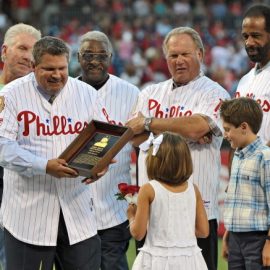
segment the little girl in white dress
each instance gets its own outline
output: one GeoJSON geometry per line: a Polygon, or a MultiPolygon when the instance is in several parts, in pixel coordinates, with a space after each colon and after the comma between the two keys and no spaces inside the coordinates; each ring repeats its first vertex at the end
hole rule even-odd
{"type": "Polygon", "coordinates": [[[196,237],[207,237],[209,233],[209,227],[207,217],[199,190],[195,185],[188,181],[188,179],[192,173],[192,162],[189,149],[185,141],[179,134],[165,132],[156,138],[151,134],[148,140],[140,148],[146,151],[149,147],[146,163],[148,177],[152,180],[145,184],[140,188],[137,206],[130,203],[127,213],[130,224],[130,231],[133,237],[137,240],[141,240],[147,233],[145,242],[134,262],[132,270],[206,270],[207,267],[197,243],[196,237]]]}

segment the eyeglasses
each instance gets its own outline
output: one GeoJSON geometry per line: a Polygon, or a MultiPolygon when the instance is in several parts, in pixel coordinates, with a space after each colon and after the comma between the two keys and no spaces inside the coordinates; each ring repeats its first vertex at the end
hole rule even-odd
{"type": "Polygon", "coordinates": [[[79,53],[82,58],[87,61],[91,61],[96,60],[100,62],[105,61],[107,60],[110,55],[106,53],[90,53],[87,52],[83,53],[79,53]]]}

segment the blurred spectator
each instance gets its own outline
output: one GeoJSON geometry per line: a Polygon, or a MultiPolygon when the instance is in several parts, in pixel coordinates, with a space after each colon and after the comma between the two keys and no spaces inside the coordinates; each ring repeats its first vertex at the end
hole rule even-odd
{"type": "Polygon", "coordinates": [[[138,15],[140,17],[144,17],[148,15],[149,15],[150,11],[150,5],[149,1],[145,0],[138,0],[133,2],[133,6],[135,13],[135,15],[138,15]]]}
{"type": "Polygon", "coordinates": [[[163,1],[165,0],[155,0],[154,3],[153,10],[155,15],[160,16],[158,17],[162,17],[166,15],[167,13],[167,6],[165,2],[163,1]]]}
{"type": "Polygon", "coordinates": [[[133,52],[134,48],[133,37],[132,31],[131,33],[130,29],[127,29],[123,32],[121,40],[119,42],[119,47],[118,49],[120,57],[125,61],[130,61],[132,57],[133,52]]]}
{"type": "Polygon", "coordinates": [[[224,20],[227,14],[227,6],[224,0],[215,0],[210,6],[210,10],[214,18],[214,19],[219,20],[224,20]]]}
{"type": "Polygon", "coordinates": [[[13,5],[12,9],[13,11],[12,15],[16,20],[18,22],[28,22],[28,21],[30,17],[31,9],[31,5],[30,0],[14,0],[16,1],[12,1],[12,5],[13,5]]]}
{"type": "Polygon", "coordinates": [[[141,78],[141,74],[139,74],[139,72],[136,68],[132,61],[126,63],[124,71],[121,75],[120,78],[121,78],[126,81],[127,81],[132,84],[136,86],[140,86],[141,78]]]}

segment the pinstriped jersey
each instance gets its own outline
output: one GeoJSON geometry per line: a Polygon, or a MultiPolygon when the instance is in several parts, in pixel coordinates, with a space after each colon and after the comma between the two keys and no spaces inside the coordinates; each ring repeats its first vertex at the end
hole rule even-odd
{"type": "MultiPolygon", "coordinates": [[[[112,227],[122,223],[127,219],[126,215],[127,203],[123,201],[116,200],[115,194],[118,192],[118,183],[124,182],[129,183],[131,182],[130,175],[130,156],[132,148],[131,144],[127,144],[119,153],[115,158],[117,162],[114,164],[110,165],[109,171],[98,181],[92,184],[94,199],[94,203],[96,214],[98,230],[100,230],[112,227]]],[[[99,97],[103,102],[106,109],[102,110],[108,122],[112,124],[124,125],[130,116],[133,109],[136,103],[139,92],[138,88],[131,84],[111,74],[110,77],[104,86],[97,91],[99,97]]]]}
{"type": "Polygon", "coordinates": [[[0,157],[1,164],[5,163],[4,182],[4,190],[2,206],[3,225],[14,237],[24,242],[36,245],[49,246],[55,246],[57,239],[60,208],[62,209],[71,245],[91,237],[97,233],[96,223],[94,215],[93,202],[91,187],[81,183],[82,177],[72,178],[64,178],[58,179],[45,173],[48,159],[57,158],[92,119],[106,120],[102,116],[102,104],[97,96],[95,89],[84,83],[69,77],[67,83],[51,105],[37,89],[37,83],[33,73],[22,78],[15,80],[4,87],[0,94],[5,93],[5,104],[0,116],[1,120],[0,131],[0,136],[13,142],[17,141],[19,148],[27,152],[18,158],[16,153],[9,153],[17,160],[16,164],[9,160],[4,160],[0,157]],[[20,172],[27,167],[24,175],[20,172]],[[41,166],[39,174],[36,167],[41,166]],[[30,157],[34,157],[32,163],[30,157]],[[41,161],[36,164],[36,160],[41,161]]]}
{"type": "MultiPolygon", "coordinates": [[[[138,103],[136,107],[135,112],[141,111],[146,116],[161,118],[180,117],[190,116],[196,113],[204,114],[211,118],[221,129],[221,121],[219,115],[219,107],[222,100],[229,98],[229,93],[218,84],[205,76],[203,76],[186,85],[173,89],[173,81],[170,79],[164,82],[146,87],[139,95],[138,103]]],[[[193,142],[188,142],[193,162],[194,171],[190,179],[194,183],[199,186],[209,219],[213,219],[218,217],[218,194],[219,182],[220,160],[220,149],[222,141],[222,137],[213,136],[211,144],[200,144],[193,142]]],[[[140,150],[139,161],[139,178],[140,184],[144,183],[148,181],[145,164],[146,153],[140,150]]]]}
{"type": "Polygon", "coordinates": [[[257,101],[261,105],[263,113],[263,119],[262,124],[260,130],[258,134],[264,143],[270,142],[270,62],[260,71],[256,71],[256,67],[250,70],[240,81],[238,85],[236,93],[236,97],[249,97],[257,101]]]}

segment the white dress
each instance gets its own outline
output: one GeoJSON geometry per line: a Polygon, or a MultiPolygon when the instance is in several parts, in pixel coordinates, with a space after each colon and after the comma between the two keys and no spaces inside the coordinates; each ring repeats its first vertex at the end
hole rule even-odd
{"type": "Polygon", "coordinates": [[[194,187],[192,183],[188,181],[188,187],[184,192],[176,193],[171,192],[164,187],[156,180],[149,181],[155,192],[155,197],[150,207],[150,215],[146,239],[144,244],[134,262],[132,270],[206,270],[207,267],[197,243],[195,232],[196,202],[196,197],[194,187]]]}

